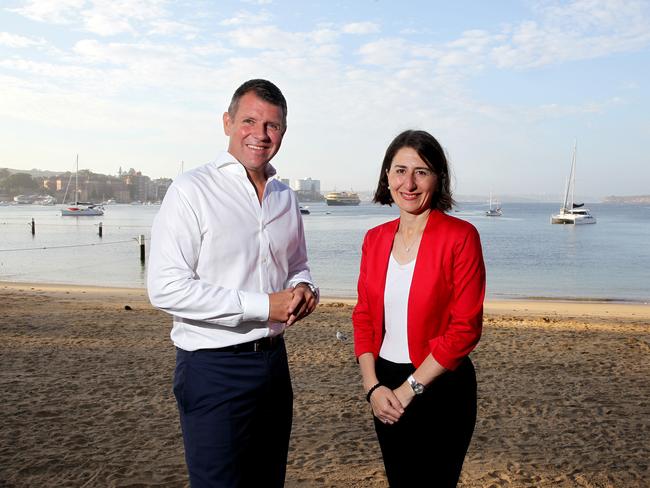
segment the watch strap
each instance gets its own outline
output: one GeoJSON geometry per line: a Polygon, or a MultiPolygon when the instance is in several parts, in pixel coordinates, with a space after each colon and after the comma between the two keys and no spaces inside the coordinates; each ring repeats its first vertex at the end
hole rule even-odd
{"type": "Polygon", "coordinates": [[[411,387],[415,395],[419,395],[423,393],[424,391],[424,385],[420,383],[416,380],[412,374],[407,378],[407,381],[411,387]]]}
{"type": "Polygon", "coordinates": [[[317,300],[319,297],[319,293],[317,288],[312,284],[308,282],[305,281],[297,283],[294,287],[294,288],[298,286],[303,285],[310,289],[310,290],[317,300]]]}

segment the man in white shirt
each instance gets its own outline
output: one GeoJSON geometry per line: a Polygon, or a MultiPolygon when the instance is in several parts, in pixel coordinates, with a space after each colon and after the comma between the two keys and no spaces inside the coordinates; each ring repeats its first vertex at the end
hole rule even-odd
{"type": "Polygon", "coordinates": [[[275,85],[265,80],[250,80],[237,89],[223,118],[224,130],[229,139],[228,151],[220,154],[215,161],[180,175],[168,190],[152,228],[148,278],[148,294],[153,305],[173,315],[172,340],[177,349],[174,391],[179,409],[187,464],[192,488],[283,486],[291,425],[293,396],[283,335],[284,329],[311,313],[317,305],[318,295],[309,272],[303,226],[298,203],[293,191],[273,177],[276,171],[269,162],[279,149],[286,129],[287,108],[285,98],[275,85]]]}

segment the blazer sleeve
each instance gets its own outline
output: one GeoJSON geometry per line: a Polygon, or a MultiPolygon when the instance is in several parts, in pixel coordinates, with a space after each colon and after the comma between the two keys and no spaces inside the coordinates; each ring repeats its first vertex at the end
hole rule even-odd
{"type": "Polygon", "coordinates": [[[472,225],[463,238],[453,246],[452,280],[453,289],[449,311],[449,324],[445,333],[429,341],[430,351],[435,360],[447,369],[454,370],[475,347],[481,337],[483,318],[483,302],[485,294],[486,280],[485,270],[479,234],[472,225]]]}
{"type": "Polygon", "coordinates": [[[369,239],[367,233],[362,246],[362,254],[357,288],[358,292],[358,298],[357,303],[353,310],[352,317],[354,337],[354,351],[357,358],[361,355],[368,352],[373,352],[373,339],[374,335],[368,297],[367,288],[368,257],[369,239]]]}

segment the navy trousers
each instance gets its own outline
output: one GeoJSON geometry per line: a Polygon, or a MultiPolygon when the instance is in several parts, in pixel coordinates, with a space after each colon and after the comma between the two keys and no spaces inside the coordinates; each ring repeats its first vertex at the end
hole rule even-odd
{"type": "MultiPolygon", "coordinates": [[[[414,398],[398,422],[392,425],[384,424],[374,417],[375,428],[381,449],[390,488],[432,487],[439,488],[452,488],[456,486],[461,473],[462,465],[472,437],[477,415],[477,388],[475,370],[468,356],[455,371],[448,371],[430,385],[424,393],[414,398]]],[[[400,385],[416,368],[411,364],[396,364],[379,357],[376,363],[376,371],[379,381],[392,389],[400,385]]]]}
{"type": "Polygon", "coordinates": [[[283,339],[275,349],[258,352],[230,352],[203,350],[190,352],[178,349],[174,381],[174,391],[179,411],[191,488],[215,488],[282,487],[284,483],[292,417],[293,395],[285,346],[283,339]]]}

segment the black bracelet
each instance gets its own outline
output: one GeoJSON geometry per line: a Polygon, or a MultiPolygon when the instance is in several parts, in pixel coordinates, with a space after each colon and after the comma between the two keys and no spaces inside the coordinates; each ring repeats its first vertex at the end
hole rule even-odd
{"type": "Polygon", "coordinates": [[[369,403],[372,394],[375,390],[381,386],[384,386],[379,382],[372,387],[370,389],[367,393],[366,395],[366,399],[369,403]]]}

